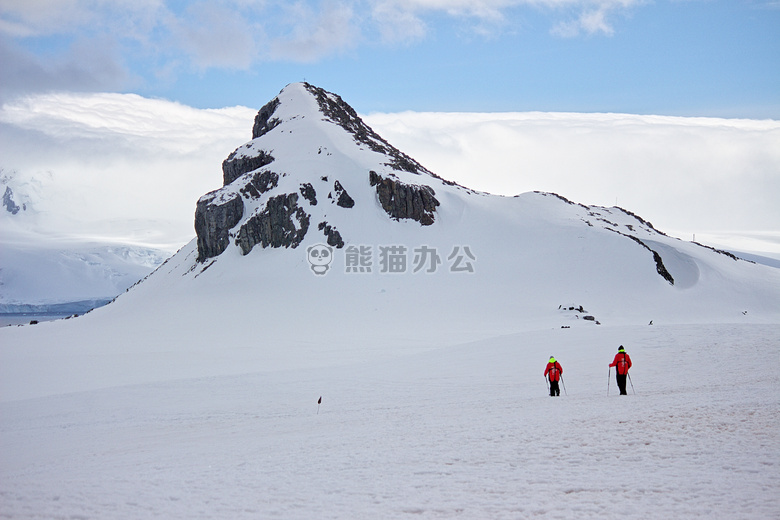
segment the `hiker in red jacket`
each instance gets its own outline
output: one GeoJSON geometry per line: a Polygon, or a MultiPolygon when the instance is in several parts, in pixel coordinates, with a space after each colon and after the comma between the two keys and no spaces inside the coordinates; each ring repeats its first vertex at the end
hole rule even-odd
{"type": "Polygon", "coordinates": [[[630,357],[625,351],[624,347],[620,345],[618,352],[609,367],[616,367],[616,380],[620,391],[620,395],[627,395],[626,386],[626,382],[628,371],[631,368],[632,364],[630,357]]]}
{"type": "Polygon", "coordinates": [[[557,362],[553,355],[550,358],[543,375],[549,379],[550,397],[560,396],[559,382],[562,375],[562,367],[559,362],[557,362]]]}

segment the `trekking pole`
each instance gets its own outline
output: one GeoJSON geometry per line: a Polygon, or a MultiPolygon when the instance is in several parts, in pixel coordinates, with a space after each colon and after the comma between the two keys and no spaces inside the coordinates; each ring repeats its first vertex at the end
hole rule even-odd
{"type": "Polygon", "coordinates": [[[547,393],[548,397],[550,395],[550,391],[549,382],[546,376],[545,375],[545,380],[547,387],[547,393]]]}
{"type": "Polygon", "coordinates": [[[565,382],[561,373],[561,383],[562,383],[565,395],[568,395],[566,390],[565,383],[565,382]]]}
{"type": "Polygon", "coordinates": [[[609,391],[611,375],[611,368],[612,367],[608,368],[608,379],[607,392],[607,396],[609,396],[609,391]]]}
{"type": "Polygon", "coordinates": [[[627,372],[627,375],[632,388],[633,394],[635,395],[636,393],[633,384],[631,380],[630,374],[631,373],[627,372]]]}

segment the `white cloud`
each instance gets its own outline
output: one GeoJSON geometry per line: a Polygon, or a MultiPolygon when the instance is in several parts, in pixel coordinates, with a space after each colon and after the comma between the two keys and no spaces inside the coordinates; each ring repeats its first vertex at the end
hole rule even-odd
{"type": "MultiPolygon", "coordinates": [[[[369,115],[364,119],[385,138],[441,176],[478,190],[507,195],[536,190],[555,192],[581,203],[624,207],[653,222],[659,229],[688,238],[695,232],[697,236],[778,232],[780,223],[780,122],[606,114],[522,113],[405,113],[369,115]]],[[[29,97],[3,106],[0,112],[0,142],[4,151],[0,169],[31,194],[37,213],[33,225],[51,232],[88,234],[176,248],[193,236],[193,216],[196,199],[221,185],[221,163],[230,152],[250,139],[255,109],[240,107],[204,111],[168,101],[118,94],[68,95],[62,94],[29,97]]]]}
{"type": "Polygon", "coordinates": [[[7,180],[20,198],[29,197],[30,211],[20,217],[29,229],[56,235],[67,234],[129,242],[175,250],[194,236],[193,221],[195,203],[202,194],[221,186],[221,162],[237,147],[251,138],[251,127],[256,110],[242,107],[213,110],[201,110],[162,100],[147,99],[136,95],[106,94],[83,95],[51,94],[24,98],[3,106],[0,112],[0,140],[4,151],[1,167],[7,180]]]}
{"type": "Polygon", "coordinates": [[[559,22],[551,31],[552,34],[567,38],[577,37],[583,32],[591,35],[599,33],[610,36],[615,32],[611,25],[607,20],[607,10],[603,8],[582,12],[576,20],[572,21],[559,22]]]}
{"type": "MultiPolygon", "coordinates": [[[[314,61],[367,43],[404,44],[419,42],[427,37],[433,20],[449,19],[467,23],[479,34],[492,36],[519,23],[516,15],[519,9],[543,10],[562,20],[554,26],[553,33],[565,36],[582,34],[611,34],[613,15],[640,4],[644,0],[296,0],[222,0],[211,2],[182,3],[162,0],[6,0],[0,3],[0,36],[18,43],[34,37],[61,36],[71,54],[77,56],[66,70],[77,70],[76,64],[90,62],[73,43],[87,41],[96,49],[113,49],[112,55],[103,51],[103,70],[112,71],[113,82],[128,81],[125,56],[137,62],[140,56],[161,75],[186,67],[201,70],[207,68],[247,69],[266,60],[314,61]]],[[[29,52],[26,61],[12,53],[18,59],[12,63],[13,80],[31,90],[42,90],[60,77],[47,62],[51,57],[36,57],[29,52]],[[40,85],[35,68],[47,70],[49,80],[40,85]]],[[[83,83],[94,89],[109,88],[111,84],[102,77],[83,83]]],[[[64,79],[56,86],[67,89],[73,87],[64,79]]]]}
{"type": "Polygon", "coordinates": [[[148,34],[158,22],[165,11],[165,2],[158,0],[7,0],[0,3],[0,28],[10,34],[18,36],[42,36],[78,33],[91,28],[93,32],[117,32],[135,38],[148,34]]]}
{"type": "Polygon", "coordinates": [[[647,0],[380,0],[374,4],[383,11],[396,13],[399,19],[403,18],[418,20],[426,13],[443,12],[452,17],[476,19],[478,24],[488,24],[493,27],[499,27],[507,24],[508,18],[519,8],[531,8],[548,11],[557,16],[563,15],[569,17],[571,13],[576,13],[573,20],[569,19],[556,23],[551,32],[560,36],[573,37],[582,33],[611,35],[614,31],[609,18],[612,14],[625,11],[633,7],[644,4],[647,0]]]}
{"type": "Polygon", "coordinates": [[[212,67],[219,67],[241,69],[248,69],[257,58],[259,51],[255,37],[261,31],[239,12],[211,2],[198,2],[187,7],[187,20],[177,19],[171,24],[172,31],[176,36],[182,49],[186,51],[195,66],[201,69],[212,67]]]}
{"type": "Polygon", "coordinates": [[[380,1],[375,4],[372,11],[372,17],[376,24],[382,41],[386,43],[397,43],[399,42],[407,44],[416,43],[424,38],[428,30],[426,24],[412,11],[400,7],[397,2],[387,1],[380,1]]]}
{"type": "Polygon", "coordinates": [[[315,7],[304,2],[296,2],[284,8],[283,32],[274,38],[270,44],[269,57],[276,60],[283,59],[306,62],[315,61],[330,54],[337,53],[356,46],[361,37],[353,8],[348,2],[324,1],[315,7]]]}
{"type": "Polygon", "coordinates": [[[662,230],[684,234],[712,232],[778,231],[780,224],[780,122],[608,114],[512,113],[480,114],[402,113],[369,115],[366,120],[378,133],[438,174],[475,189],[507,195],[536,190],[556,192],[578,202],[610,206],[617,204],[646,218],[662,230]]]}

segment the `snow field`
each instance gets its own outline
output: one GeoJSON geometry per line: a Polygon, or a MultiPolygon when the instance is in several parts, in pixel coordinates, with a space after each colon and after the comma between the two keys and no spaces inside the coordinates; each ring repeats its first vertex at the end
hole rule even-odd
{"type": "Polygon", "coordinates": [[[570,328],[513,334],[447,348],[346,366],[264,371],[238,375],[164,381],[0,403],[0,510],[3,518],[301,518],[775,518],[780,507],[779,325],[679,325],[675,326],[570,328]],[[607,367],[620,343],[625,345],[635,364],[631,372],[637,395],[618,397],[613,373],[607,398],[607,367]],[[562,362],[568,396],[548,398],[542,372],[550,353],[562,362]]]}

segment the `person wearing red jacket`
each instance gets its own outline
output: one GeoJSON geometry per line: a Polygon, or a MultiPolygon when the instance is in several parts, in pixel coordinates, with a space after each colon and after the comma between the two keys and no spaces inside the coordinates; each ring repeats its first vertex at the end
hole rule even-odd
{"type": "Polygon", "coordinates": [[[628,371],[631,368],[632,364],[630,356],[626,353],[624,347],[620,345],[613,361],[608,367],[616,367],[616,380],[620,391],[620,395],[627,395],[626,386],[626,382],[628,371]]]}
{"type": "Polygon", "coordinates": [[[562,375],[562,367],[560,363],[555,360],[554,356],[550,356],[550,358],[543,375],[549,379],[550,397],[560,396],[559,382],[562,375]]]}

